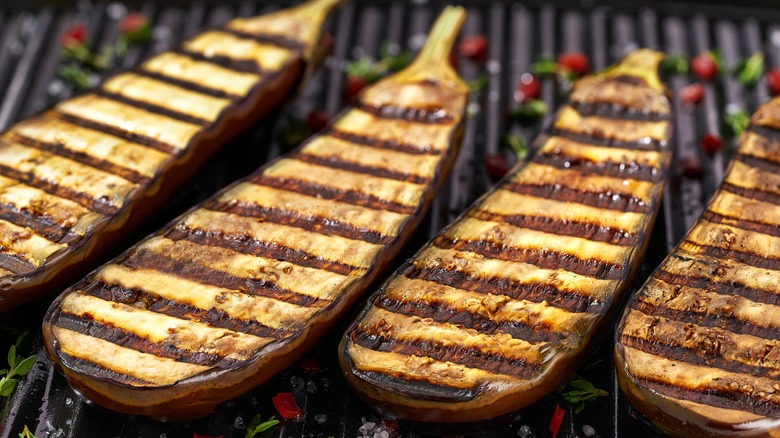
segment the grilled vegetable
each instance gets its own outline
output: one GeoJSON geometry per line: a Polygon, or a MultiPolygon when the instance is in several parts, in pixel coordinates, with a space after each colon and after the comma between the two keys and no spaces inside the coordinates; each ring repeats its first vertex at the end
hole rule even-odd
{"type": "Polygon", "coordinates": [[[752,118],[751,127],[743,134],[724,181],[698,221],[629,303],[618,329],[615,357],[620,386],[632,404],[665,431],[677,436],[780,436],[780,313],[778,289],[780,282],[780,138],[780,99],[774,99],[758,109],[752,118]]]}
{"type": "Polygon", "coordinates": [[[314,0],[298,7],[254,18],[232,20],[223,27],[207,30],[183,42],[176,49],[151,57],[134,70],[114,75],[97,88],[20,122],[0,135],[0,312],[63,289],[94,267],[108,247],[115,247],[135,224],[152,212],[220,145],[288,97],[317,56],[316,45],[326,13],[341,0],[314,0]]]}
{"type": "Polygon", "coordinates": [[[468,89],[446,62],[464,15],[463,8],[448,8],[434,26],[431,37],[416,61],[407,69],[368,88],[321,135],[311,138],[291,153],[267,165],[206,201],[64,292],[52,305],[44,320],[45,345],[50,356],[74,388],[92,401],[117,411],[169,419],[189,419],[206,415],[219,403],[254,388],[299,358],[358,298],[400,250],[422,218],[455,158],[461,140],[468,89]]]}
{"type": "Polygon", "coordinates": [[[598,330],[609,322],[642,257],[658,207],[670,159],[668,139],[670,106],[656,72],[662,54],[642,49],[631,54],[609,73],[588,77],[576,83],[569,103],[559,111],[550,137],[546,138],[536,156],[527,164],[518,166],[496,187],[403,266],[370,299],[366,308],[347,332],[340,347],[340,362],[347,379],[359,395],[392,414],[420,421],[473,421],[491,418],[527,406],[562,384],[582,359],[598,330]]]}

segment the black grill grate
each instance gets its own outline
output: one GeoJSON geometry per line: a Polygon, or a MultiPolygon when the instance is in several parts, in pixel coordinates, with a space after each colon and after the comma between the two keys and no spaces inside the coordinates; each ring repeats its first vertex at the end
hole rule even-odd
{"type": "MultiPolygon", "coordinates": [[[[497,153],[505,129],[533,138],[540,129],[507,126],[505,114],[512,105],[512,90],[534,59],[567,51],[583,51],[589,56],[593,70],[600,70],[631,49],[644,46],[687,55],[718,47],[727,66],[761,49],[767,54],[767,66],[780,65],[780,24],[780,10],[661,2],[655,7],[584,0],[580,3],[530,1],[521,6],[507,1],[468,2],[469,15],[463,34],[485,33],[490,39],[490,59],[484,67],[461,61],[461,75],[472,80],[486,69],[489,79],[467,127],[464,146],[453,173],[405,256],[409,255],[485,191],[490,184],[482,162],[485,153],[497,153]]],[[[266,417],[275,413],[270,400],[278,392],[293,392],[307,416],[301,421],[286,423],[271,432],[270,436],[360,437],[363,420],[375,421],[382,418],[352,395],[346,387],[335,360],[336,345],[345,323],[329,334],[314,353],[323,370],[310,376],[296,365],[264,387],[224,406],[207,419],[185,424],[165,424],[141,418],[118,415],[83,403],[44,357],[38,328],[47,303],[36,303],[0,317],[2,353],[18,331],[28,329],[33,335],[22,349],[38,351],[39,361],[0,413],[0,438],[16,437],[27,424],[38,437],[133,437],[156,438],[190,437],[196,434],[243,438],[243,428],[257,412],[266,417]]],[[[62,8],[44,6],[33,11],[5,10],[0,2],[0,129],[69,95],[57,78],[59,37],[73,22],[86,22],[94,50],[116,39],[117,19],[125,8],[121,3],[82,3],[62,8]]],[[[731,105],[751,111],[769,96],[763,84],[748,90],[728,75],[706,85],[705,101],[695,108],[686,108],[675,98],[676,166],[638,285],[695,221],[722,176],[729,150],[711,157],[701,153],[697,142],[706,132],[719,133],[723,109],[731,105]],[[701,179],[682,176],[680,162],[691,155],[700,158],[705,173],[701,179]]],[[[334,53],[288,111],[301,117],[317,107],[334,114],[342,105],[343,61],[364,55],[376,55],[381,45],[387,42],[416,50],[443,3],[417,0],[409,2],[356,1],[344,6],[329,24],[335,40],[334,53]]],[[[272,120],[233,142],[205,167],[179,195],[138,234],[138,238],[156,229],[189,206],[283,151],[273,134],[272,120]]],[[[617,389],[611,362],[611,332],[590,361],[596,365],[580,372],[611,395],[591,404],[576,416],[570,408],[558,436],[588,436],[592,429],[600,436],[647,436],[654,432],[629,408],[617,389]]],[[[279,3],[261,6],[248,2],[217,6],[204,2],[163,7],[146,1],[132,6],[153,20],[155,37],[150,46],[134,48],[117,65],[122,68],[132,66],[148,54],[164,50],[181,37],[203,26],[219,24],[236,15],[249,16],[279,7],[279,3]]],[[[549,436],[548,424],[556,403],[566,406],[555,394],[530,408],[489,424],[453,427],[400,423],[399,436],[462,435],[466,432],[481,436],[549,436]]],[[[559,101],[552,81],[546,80],[541,97],[554,108],[559,101]]],[[[690,79],[673,76],[669,85],[678,92],[690,79]]]]}

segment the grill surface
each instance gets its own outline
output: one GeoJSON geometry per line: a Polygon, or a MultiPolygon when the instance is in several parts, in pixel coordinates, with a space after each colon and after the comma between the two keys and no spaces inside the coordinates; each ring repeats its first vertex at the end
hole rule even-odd
{"type": "MultiPolygon", "coordinates": [[[[482,162],[484,154],[499,152],[502,134],[508,129],[532,139],[541,128],[509,127],[504,113],[514,104],[512,94],[515,84],[537,56],[582,50],[590,57],[592,70],[600,70],[631,49],[642,46],[688,55],[717,47],[728,65],[763,49],[768,67],[780,65],[780,24],[780,10],[671,3],[652,9],[585,0],[581,3],[563,2],[558,6],[530,0],[521,6],[499,1],[467,3],[469,15],[463,34],[485,33],[490,40],[489,60],[485,67],[462,61],[459,69],[465,79],[475,79],[484,68],[489,79],[486,89],[480,93],[467,126],[463,149],[449,180],[403,257],[410,255],[486,190],[490,184],[482,162]]],[[[269,436],[360,437],[363,420],[378,421],[381,417],[349,392],[336,364],[336,347],[349,319],[330,333],[313,353],[322,370],[311,375],[296,365],[263,387],[225,405],[207,419],[190,423],[166,424],[142,418],[119,415],[85,404],[44,357],[38,328],[47,304],[38,302],[0,317],[0,352],[4,353],[17,332],[29,329],[32,335],[22,347],[22,353],[38,352],[39,360],[0,413],[0,438],[16,437],[26,425],[40,437],[189,437],[196,434],[243,438],[246,426],[255,414],[276,415],[270,398],[278,392],[292,392],[306,413],[302,420],[281,423],[269,436]]],[[[59,62],[57,38],[74,22],[86,22],[94,50],[116,39],[116,21],[126,8],[120,4],[78,2],[76,6],[59,9],[44,7],[34,11],[0,10],[0,129],[69,95],[55,76],[59,62]]],[[[675,132],[676,172],[668,188],[646,261],[637,282],[638,287],[695,220],[722,177],[731,147],[712,157],[700,152],[699,139],[708,132],[719,133],[723,109],[731,105],[750,111],[769,96],[763,84],[748,90],[728,75],[705,85],[705,100],[696,108],[686,108],[675,97],[675,132]],[[704,171],[702,179],[683,177],[680,163],[690,156],[700,156],[704,171]]],[[[442,4],[417,0],[410,3],[357,1],[343,7],[329,24],[335,41],[334,53],[288,111],[302,119],[311,109],[323,108],[332,115],[342,106],[343,61],[377,53],[385,41],[403,48],[418,49],[442,4]]],[[[284,150],[273,131],[285,122],[271,120],[233,142],[193,178],[191,183],[135,237],[141,238],[224,185],[244,175],[284,150]]],[[[616,387],[611,358],[613,332],[609,332],[581,374],[611,394],[590,404],[578,415],[569,408],[558,436],[586,436],[590,425],[599,436],[652,436],[652,429],[630,409],[616,387]]],[[[203,26],[220,24],[236,15],[255,15],[280,5],[258,7],[249,1],[228,6],[192,5],[160,7],[152,3],[139,3],[132,7],[153,20],[155,38],[147,47],[135,47],[118,64],[119,69],[131,66],[149,54],[169,48],[179,38],[203,26]]],[[[456,427],[401,423],[397,434],[404,437],[473,434],[479,436],[549,436],[548,425],[556,404],[569,407],[556,393],[530,408],[491,423],[456,427]]],[[[555,109],[559,101],[552,80],[544,80],[541,97],[555,109]]],[[[673,76],[668,84],[676,93],[691,79],[673,76]]]]}

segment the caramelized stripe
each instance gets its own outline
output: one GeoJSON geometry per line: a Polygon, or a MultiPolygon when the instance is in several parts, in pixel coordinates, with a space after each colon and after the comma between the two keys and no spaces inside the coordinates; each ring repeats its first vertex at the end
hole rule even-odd
{"type": "Polygon", "coordinates": [[[475,330],[482,334],[493,335],[502,333],[508,334],[514,338],[536,343],[541,342],[558,344],[566,336],[561,333],[552,332],[546,329],[536,330],[520,322],[507,321],[497,322],[485,317],[463,310],[454,309],[442,303],[433,303],[421,301],[413,302],[404,302],[388,298],[380,294],[375,299],[372,304],[377,307],[395,313],[432,319],[438,323],[447,323],[475,330]]]}
{"type": "Polygon", "coordinates": [[[203,207],[216,211],[234,214],[245,217],[258,218],[263,221],[292,226],[321,234],[341,236],[350,239],[385,245],[393,241],[393,236],[387,236],[375,231],[357,227],[341,222],[336,218],[309,215],[303,216],[296,212],[274,207],[267,207],[233,200],[221,202],[215,200],[203,207]]]}
{"type": "Polygon", "coordinates": [[[120,384],[146,386],[152,385],[153,383],[139,378],[115,372],[95,363],[69,355],[61,351],[58,351],[58,356],[70,369],[75,370],[85,375],[93,376],[93,378],[116,382],[120,384]]]}
{"type": "Polygon", "coordinates": [[[282,36],[270,34],[259,34],[247,32],[230,27],[229,24],[219,28],[220,32],[228,33],[240,38],[251,39],[262,43],[274,45],[278,47],[288,49],[292,51],[301,51],[306,49],[306,45],[302,42],[290,39],[282,36]]]}
{"type": "Polygon", "coordinates": [[[56,183],[40,179],[32,173],[25,172],[21,172],[16,169],[2,165],[0,165],[0,175],[8,177],[24,183],[32,187],[40,189],[46,192],[75,202],[92,211],[105,215],[115,215],[119,210],[119,208],[111,204],[109,199],[103,197],[99,198],[95,198],[85,193],[74,190],[69,187],[62,186],[56,183]]]}
{"type": "Polygon", "coordinates": [[[507,182],[501,188],[517,193],[566,202],[579,203],[596,207],[626,212],[632,212],[648,214],[653,210],[653,206],[636,197],[625,193],[601,192],[594,192],[571,188],[560,184],[534,184],[507,182]]]}
{"type": "Polygon", "coordinates": [[[195,92],[217,98],[225,98],[235,100],[240,100],[242,96],[230,93],[203,85],[199,83],[193,82],[170,76],[157,72],[148,71],[142,68],[138,68],[132,71],[135,74],[153,79],[195,92]]]}
{"type": "Polygon", "coordinates": [[[601,137],[594,135],[587,135],[573,132],[558,128],[552,130],[552,135],[556,135],[571,140],[591,145],[606,147],[616,147],[637,150],[644,150],[657,151],[664,148],[667,143],[650,139],[640,142],[631,142],[601,137]]]}
{"type": "Polygon", "coordinates": [[[613,104],[602,102],[596,102],[588,103],[572,101],[568,104],[584,117],[593,116],[597,116],[610,119],[658,122],[670,120],[670,114],[665,114],[646,111],[640,111],[613,104]]]}
{"type": "Polygon", "coordinates": [[[776,205],[780,205],[780,194],[769,192],[754,188],[745,188],[737,186],[727,182],[721,184],[721,189],[740,196],[774,204],[776,205]]]}
{"type": "MultiPolygon", "coordinates": [[[[109,301],[131,305],[140,306],[146,310],[177,318],[198,322],[210,326],[272,339],[281,339],[292,334],[286,331],[275,330],[254,320],[240,320],[230,317],[226,311],[214,308],[208,309],[201,309],[176,301],[164,298],[148,292],[130,289],[93,280],[80,289],[83,293],[109,301]]],[[[79,284],[75,287],[83,286],[79,284]]]]}
{"type": "Polygon", "coordinates": [[[596,259],[581,259],[574,255],[550,250],[545,248],[533,249],[520,249],[501,246],[485,241],[452,240],[441,234],[433,240],[434,245],[440,248],[474,252],[490,258],[515,262],[528,263],[542,268],[553,269],[562,269],[582,275],[593,277],[599,279],[623,279],[628,272],[620,265],[596,259]]]}
{"type": "Polygon", "coordinates": [[[776,129],[769,126],[763,126],[754,124],[750,124],[749,131],[759,136],[764,138],[769,141],[776,142],[780,142],[780,129],[776,129]]]}
{"type": "Polygon", "coordinates": [[[24,135],[20,133],[14,133],[13,140],[23,145],[37,148],[72,160],[88,166],[114,174],[126,180],[139,185],[148,183],[151,179],[136,171],[116,164],[109,161],[99,159],[83,152],[78,152],[68,149],[59,143],[54,143],[44,142],[24,135]]]}
{"type": "Polygon", "coordinates": [[[72,124],[99,132],[142,145],[147,146],[168,154],[173,154],[178,151],[175,146],[148,136],[131,132],[119,127],[102,123],[79,117],[73,114],[61,112],[56,109],[52,111],[52,115],[72,124]]]}
{"type": "Polygon", "coordinates": [[[438,361],[455,363],[471,368],[479,369],[498,374],[504,374],[526,379],[534,377],[540,368],[538,364],[532,364],[520,359],[508,358],[502,355],[466,348],[447,345],[433,341],[416,340],[412,342],[401,341],[366,332],[356,328],[350,334],[351,341],[363,347],[382,352],[392,352],[409,356],[429,357],[438,361]]]}
{"type": "Polygon", "coordinates": [[[640,235],[634,234],[621,229],[602,226],[588,222],[581,222],[550,217],[519,215],[503,215],[475,209],[468,212],[468,216],[486,221],[506,223],[519,227],[544,232],[583,238],[594,241],[610,243],[614,245],[629,246],[637,244],[640,239],[640,235]]]}
{"type": "Polygon", "coordinates": [[[125,96],[121,94],[115,93],[102,89],[97,89],[92,92],[99,96],[103,97],[131,106],[139,108],[157,114],[187,123],[204,127],[211,124],[211,121],[184,113],[173,109],[167,108],[145,101],[125,96]]]}
{"type": "Polygon", "coordinates": [[[240,362],[234,359],[224,357],[214,353],[196,352],[185,350],[168,343],[158,343],[152,342],[133,333],[110,324],[105,324],[90,318],[70,314],[60,313],[57,318],[56,325],[63,328],[75,331],[82,334],[108,341],[123,347],[160,357],[170,358],[180,362],[222,368],[227,368],[239,365],[240,362]]]}
{"type": "Polygon", "coordinates": [[[352,133],[341,131],[331,128],[325,134],[339,139],[364,146],[372,147],[415,155],[439,155],[439,151],[430,147],[424,147],[393,141],[387,141],[378,139],[363,135],[359,135],[352,133]]]}
{"type": "Polygon", "coordinates": [[[484,294],[503,295],[518,300],[524,300],[537,303],[546,302],[552,306],[576,313],[584,312],[595,313],[602,310],[602,303],[589,297],[570,292],[557,289],[554,285],[537,282],[521,282],[499,277],[484,278],[471,275],[462,271],[449,269],[441,267],[424,267],[416,266],[411,262],[399,269],[399,273],[411,279],[418,279],[460,289],[484,294]]]}
{"type": "Polygon", "coordinates": [[[192,229],[180,224],[166,232],[163,236],[173,240],[186,240],[194,243],[225,248],[244,254],[267,258],[282,260],[301,266],[324,270],[344,275],[349,275],[359,269],[355,267],[342,263],[326,260],[303,251],[290,248],[274,243],[265,242],[254,239],[246,235],[229,235],[222,233],[192,229]]]}
{"type": "Polygon", "coordinates": [[[756,267],[774,270],[780,270],[780,258],[774,257],[767,257],[748,252],[722,248],[706,245],[700,245],[687,240],[684,242],[699,249],[698,253],[716,258],[730,259],[735,261],[756,267]]]}
{"type": "Polygon", "coordinates": [[[301,152],[287,156],[289,157],[312,164],[360,173],[368,174],[373,176],[418,184],[427,184],[431,179],[422,176],[396,171],[384,168],[363,165],[358,163],[345,160],[335,156],[322,157],[301,152]]]}
{"type": "MultiPolygon", "coordinates": [[[[692,288],[705,290],[724,295],[737,295],[752,301],[762,303],[773,305],[780,305],[780,294],[773,292],[751,287],[741,283],[735,282],[723,283],[715,281],[709,278],[691,276],[671,273],[661,268],[654,275],[655,278],[671,285],[685,286],[692,288]]],[[[671,256],[676,258],[676,253],[671,256]]]]}
{"type": "Polygon", "coordinates": [[[628,178],[641,181],[658,182],[664,178],[659,168],[645,164],[635,162],[595,161],[580,157],[572,157],[561,154],[563,153],[544,152],[536,155],[534,159],[536,163],[543,164],[555,167],[559,169],[569,169],[576,170],[585,175],[595,174],[597,175],[624,178],[628,178]]]}
{"type": "Polygon", "coordinates": [[[272,75],[274,72],[263,69],[259,66],[255,60],[247,59],[236,59],[226,56],[213,54],[209,56],[179,47],[173,50],[173,52],[196,61],[207,62],[231,70],[244,73],[250,73],[262,75],[272,75]]]}
{"type": "Polygon", "coordinates": [[[376,117],[388,119],[397,119],[419,123],[434,124],[444,124],[452,122],[455,119],[443,109],[439,108],[421,109],[415,108],[411,108],[389,105],[372,105],[358,100],[353,106],[376,117]]]}
{"type": "Polygon", "coordinates": [[[157,253],[140,248],[119,263],[124,266],[135,269],[144,268],[153,269],[159,272],[174,275],[178,277],[221,288],[240,291],[253,296],[260,296],[275,299],[300,306],[313,307],[322,307],[326,304],[326,300],[322,300],[316,297],[305,295],[279,287],[275,282],[235,276],[229,273],[213,269],[193,262],[189,259],[173,259],[157,253]]]}
{"type": "Polygon", "coordinates": [[[0,269],[11,271],[16,274],[26,273],[36,269],[35,265],[17,255],[0,252],[0,269]]]}
{"type": "Polygon", "coordinates": [[[780,237],[780,227],[777,225],[768,224],[735,217],[730,217],[719,214],[710,210],[706,210],[702,213],[701,217],[706,220],[713,223],[724,224],[730,226],[773,236],[780,237]]]}
{"type": "Polygon", "coordinates": [[[390,211],[396,213],[412,215],[418,207],[412,206],[408,206],[395,202],[387,201],[365,193],[355,190],[343,190],[330,188],[320,185],[300,180],[296,180],[285,178],[278,178],[261,175],[255,175],[248,180],[256,184],[316,197],[320,197],[333,200],[374,209],[390,211]]]}
{"type": "Polygon", "coordinates": [[[11,205],[0,204],[0,219],[7,221],[19,226],[29,228],[39,235],[53,242],[62,243],[71,243],[80,237],[70,232],[70,228],[63,227],[53,221],[48,217],[44,215],[39,215],[32,211],[24,210],[20,210],[11,205]]]}

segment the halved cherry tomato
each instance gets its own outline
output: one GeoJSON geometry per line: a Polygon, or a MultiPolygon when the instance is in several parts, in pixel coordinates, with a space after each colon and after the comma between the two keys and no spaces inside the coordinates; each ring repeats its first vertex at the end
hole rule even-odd
{"type": "Polygon", "coordinates": [[[713,79],[718,74],[719,70],[718,64],[710,52],[703,52],[691,59],[690,64],[691,70],[693,74],[703,81],[708,81],[713,79]]]}
{"type": "Polygon", "coordinates": [[[589,71],[589,62],[587,56],[580,52],[566,52],[568,53],[563,53],[558,56],[557,61],[558,65],[578,75],[583,75],[589,71]]]}
{"type": "Polygon", "coordinates": [[[75,24],[69,28],[66,32],[61,35],[59,41],[62,47],[68,48],[80,45],[84,43],[86,39],[87,33],[87,27],[83,24],[75,24]]]}
{"type": "Polygon", "coordinates": [[[681,89],[680,93],[680,97],[683,103],[687,105],[695,105],[702,101],[704,94],[704,88],[701,84],[697,83],[693,83],[685,86],[681,89]]]}
{"type": "Polygon", "coordinates": [[[463,38],[458,45],[458,53],[459,55],[473,60],[482,62],[486,60],[488,55],[488,39],[483,35],[470,35],[463,38]]]}

